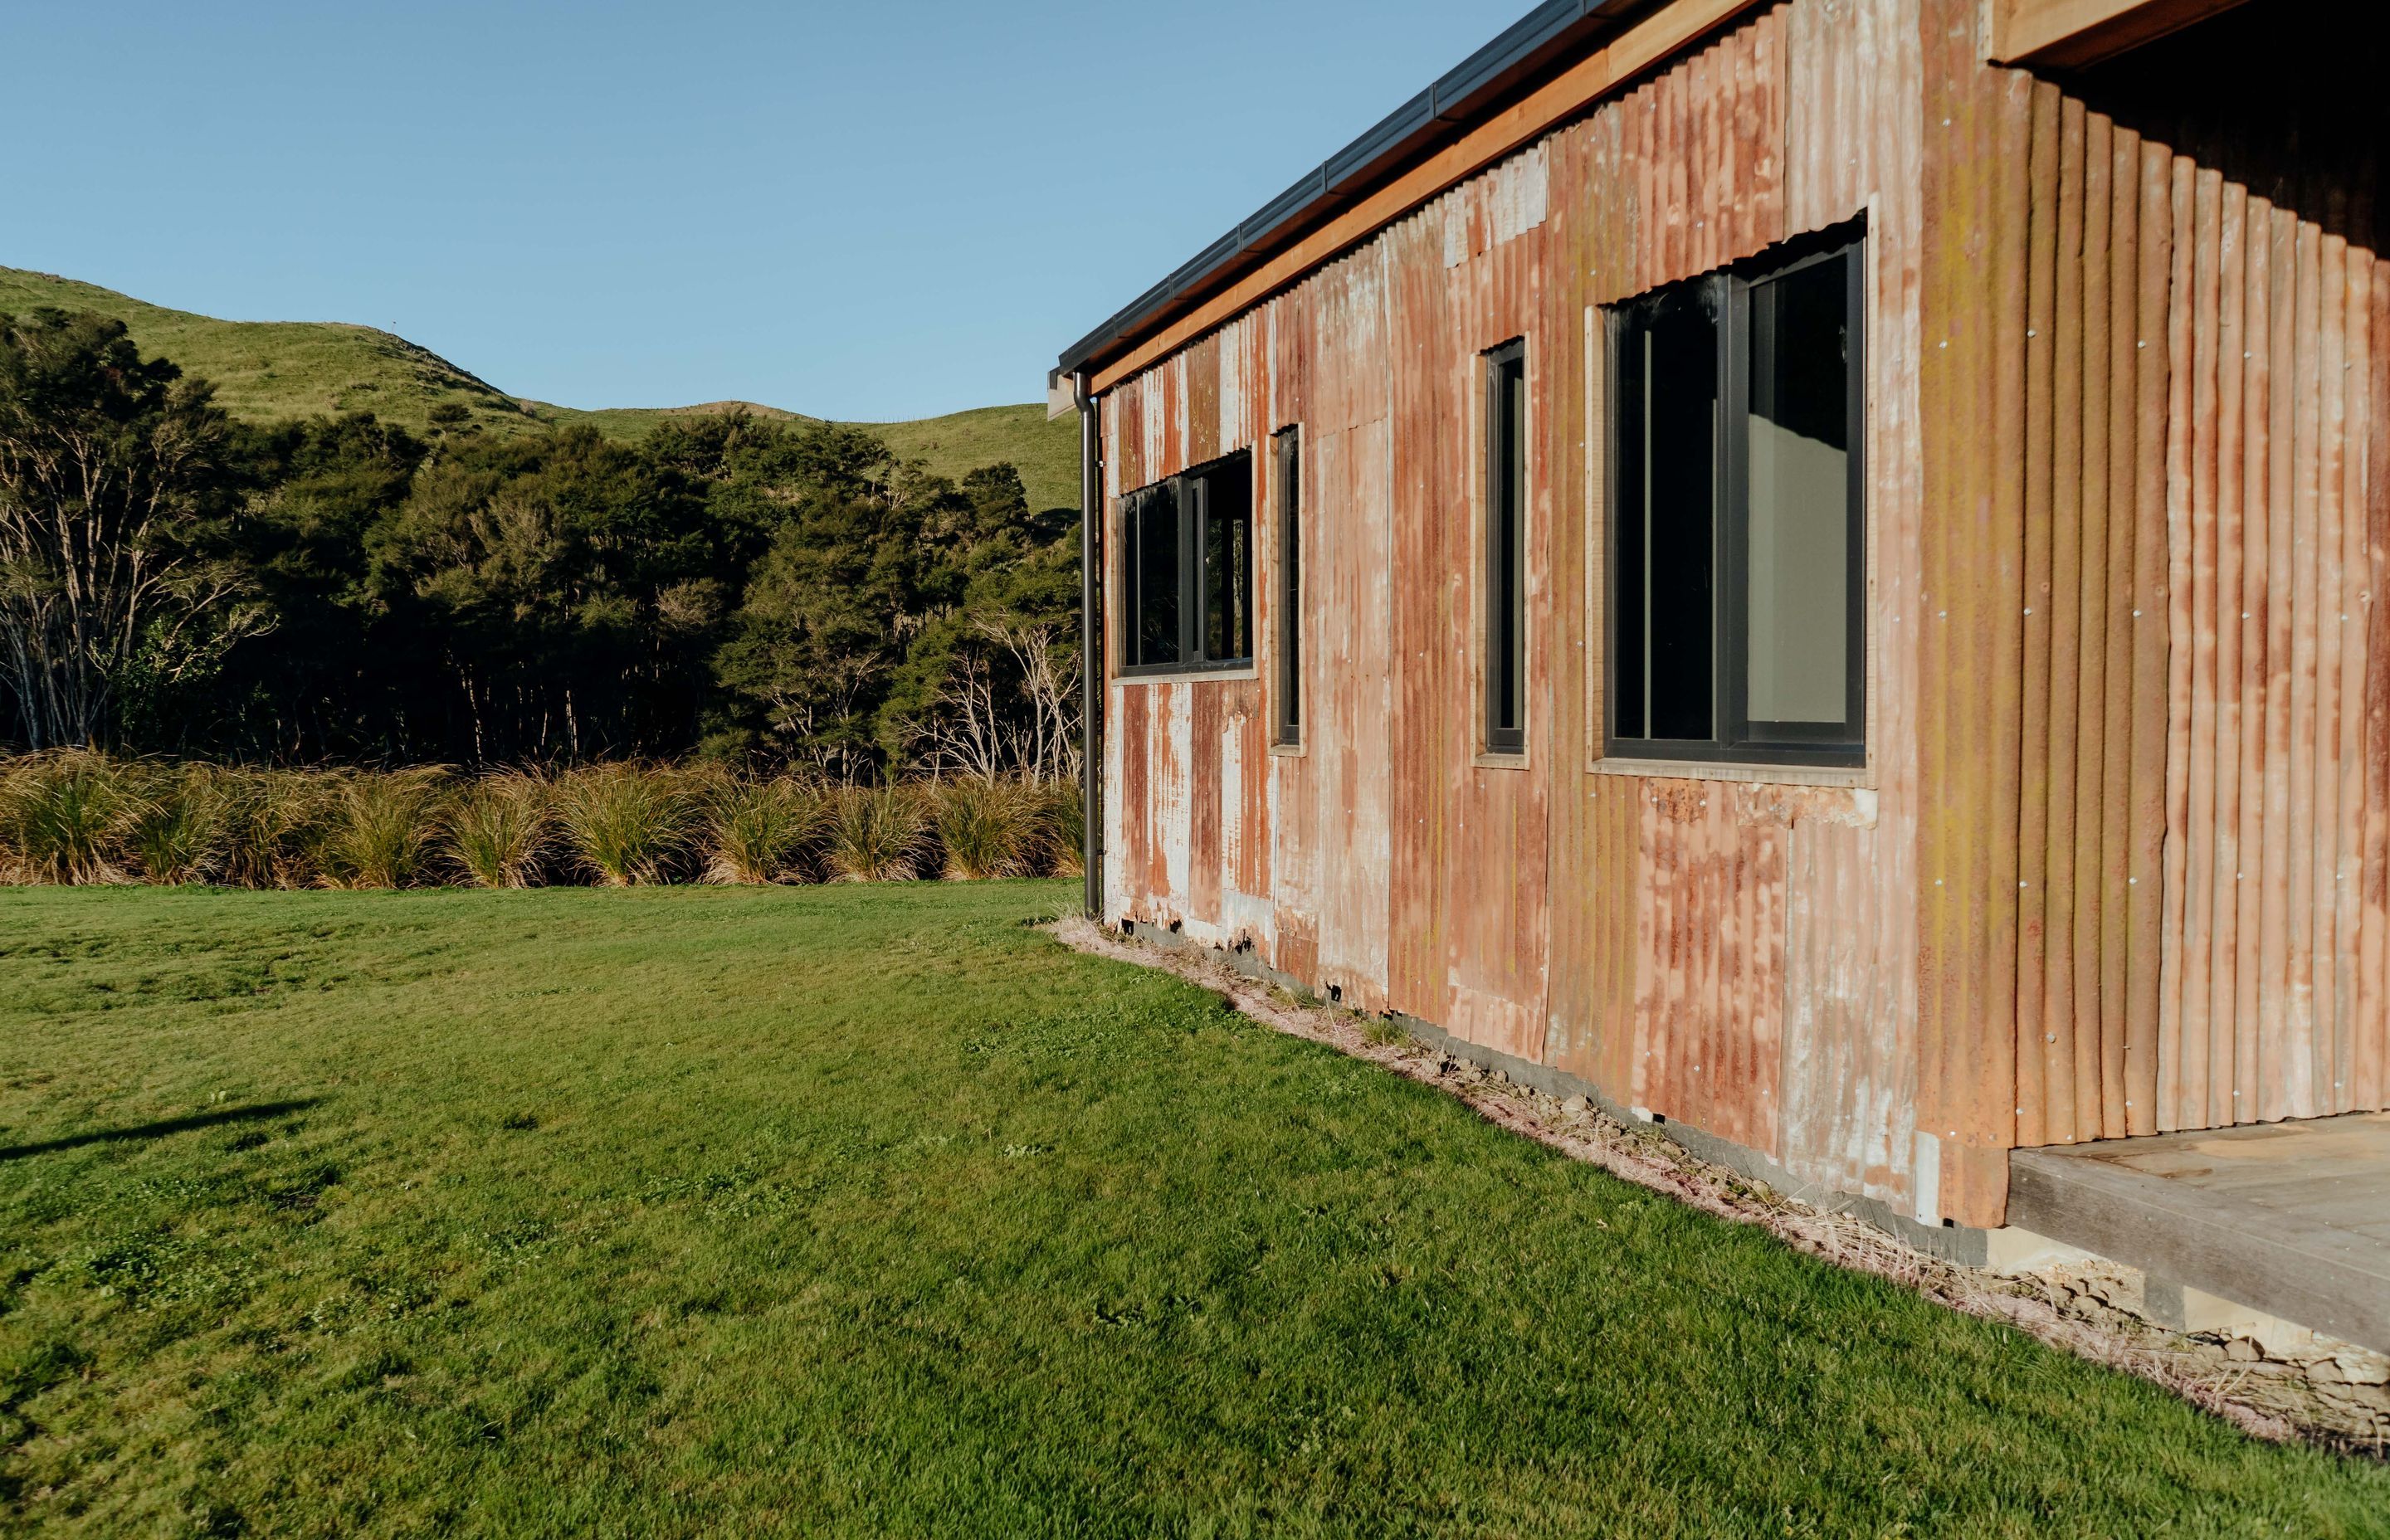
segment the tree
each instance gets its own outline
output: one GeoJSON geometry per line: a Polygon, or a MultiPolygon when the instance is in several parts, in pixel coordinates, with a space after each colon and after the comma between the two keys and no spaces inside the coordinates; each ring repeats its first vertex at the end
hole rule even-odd
{"type": "Polygon", "coordinates": [[[223,657],[236,642],[270,623],[239,568],[216,550],[234,489],[226,462],[227,421],[205,382],[184,379],[172,363],[140,358],[122,322],[45,308],[23,317],[0,316],[0,672],[16,701],[23,736],[32,748],[96,742],[107,737],[122,691],[137,674],[153,689],[172,688],[223,657]]]}

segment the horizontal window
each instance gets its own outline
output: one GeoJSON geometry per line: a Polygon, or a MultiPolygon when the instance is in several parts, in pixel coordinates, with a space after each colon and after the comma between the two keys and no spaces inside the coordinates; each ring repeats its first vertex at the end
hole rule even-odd
{"type": "Polygon", "coordinates": [[[1251,665],[1253,655],[1253,474],[1250,452],[1240,452],[1135,492],[1123,500],[1121,571],[1123,673],[1158,673],[1251,665]]]}
{"type": "Polygon", "coordinates": [[[1799,764],[1858,764],[1864,744],[1862,243],[1846,232],[1785,248],[1752,263],[1672,286],[1617,307],[1611,314],[1613,472],[1610,574],[1610,751],[1622,755],[1799,764]]]}

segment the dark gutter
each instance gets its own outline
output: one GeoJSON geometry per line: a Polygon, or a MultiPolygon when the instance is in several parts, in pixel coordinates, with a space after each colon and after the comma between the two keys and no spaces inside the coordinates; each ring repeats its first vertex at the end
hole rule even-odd
{"type": "Polygon", "coordinates": [[[1548,0],[1456,67],[1062,353],[1049,378],[1050,386],[1099,360],[1109,351],[1137,339],[1290,244],[1338,211],[1385,182],[1433,146],[1518,92],[1595,35],[1610,30],[1630,13],[1653,8],[1661,0],[1548,0]]]}

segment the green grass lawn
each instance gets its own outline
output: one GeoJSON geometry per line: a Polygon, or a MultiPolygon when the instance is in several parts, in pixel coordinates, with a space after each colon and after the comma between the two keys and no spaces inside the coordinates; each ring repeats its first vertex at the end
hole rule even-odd
{"type": "Polygon", "coordinates": [[[878,888],[279,895],[161,890],[0,892],[0,1532],[39,1534],[2355,1534],[2390,1532],[2390,1470],[2251,1442],[2163,1393],[1710,1219],[1497,1130],[1435,1092],[1252,1024],[1174,978],[1071,954],[1027,924],[1071,901],[1065,883],[878,888]]]}

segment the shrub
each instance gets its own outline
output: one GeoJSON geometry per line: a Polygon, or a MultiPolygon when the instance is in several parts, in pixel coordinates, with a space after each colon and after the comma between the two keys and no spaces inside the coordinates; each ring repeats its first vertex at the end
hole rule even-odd
{"type": "Polygon", "coordinates": [[[1047,857],[1047,801],[1040,789],[1016,781],[972,778],[944,783],[936,789],[935,824],[948,878],[979,879],[1023,876],[1036,870],[1047,857]]]}
{"type": "Polygon", "coordinates": [[[368,774],[341,777],[337,804],[319,840],[318,879],[328,886],[353,889],[394,889],[408,886],[418,873],[436,821],[441,771],[427,770],[385,774],[368,774]]]}
{"type": "Polygon", "coordinates": [[[872,789],[847,787],[833,796],[825,834],[825,862],[834,875],[845,880],[899,880],[916,878],[932,854],[932,816],[924,796],[914,789],[901,786],[872,789]]]}
{"type": "Polygon", "coordinates": [[[119,840],[135,809],[121,771],[99,753],[64,750],[19,760],[0,781],[0,858],[16,880],[72,884],[122,880],[119,840]]]}
{"type": "Polygon", "coordinates": [[[567,843],[581,866],[609,886],[664,882],[690,845],[697,801],[681,775],[660,767],[623,764],[596,766],[568,773],[557,784],[557,814],[567,843]]]}
{"type": "Polygon", "coordinates": [[[723,883],[767,883],[797,877],[802,862],[820,834],[826,820],[825,798],[817,789],[788,777],[756,780],[724,777],[704,791],[705,881],[723,883]]]}
{"type": "Polygon", "coordinates": [[[441,845],[450,863],[469,884],[489,889],[524,889],[535,884],[554,831],[554,789],[546,778],[529,772],[508,771],[481,775],[465,787],[451,802],[441,833],[441,845]]]}
{"type": "Polygon", "coordinates": [[[134,804],[122,842],[148,881],[165,885],[207,881],[221,867],[229,797],[227,774],[211,765],[137,766],[131,777],[134,804]]]}

